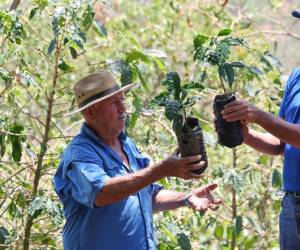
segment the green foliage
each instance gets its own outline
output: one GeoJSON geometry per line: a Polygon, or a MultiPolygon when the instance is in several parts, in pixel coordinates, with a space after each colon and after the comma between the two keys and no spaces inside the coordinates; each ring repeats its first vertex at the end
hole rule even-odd
{"type": "Polygon", "coordinates": [[[208,63],[212,66],[216,66],[218,71],[220,82],[224,92],[226,92],[226,88],[223,83],[223,79],[227,82],[230,89],[232,89],[232,86],[235,81],[235,68],[241,69],[244,68],[248,69],[248,71],[251,75],[252,71],[244,63],[240,62],[229,62],[232,47],[237,46],[241,47],[248,48],[248,46],[245,40],[241,38],[233,37],[228,36],[233,31],[230,29],[224,29],[219,31],[217,37],[212,36],[210,37],[202,34],[198,34],[193,40],[194,46],[194,60],[200,64],[204,65],[208,63]],[[226,37],[220,40],[219,38],[224,36],[226,37]],[[209,44],[206,44],[209,40],[209,44]]]}
{"type": "Polygon", "coordinates": [[[6,38],[12,43],[20,44],[22,40],[26,38],[26,33],[24,28],[21,22],[20,23],[19,14],[21,13],[15,12],[11,12],[4,10],[0,10],[0,34],[4,36],[6,38]]]}
{"type": "Polygon", "coordinates": [[[184,123],[187,117],[187,110],[193,106],[200,98],[197,96],[193,96],[187,97],[194,90],[201,92],[205,87],[200,83],[195,81],[191,81],[186,83],[182,86],[180,77],[177,72],[168,72],[165,79],[161,84],[168,90],[162,92],[153,99],[150,103],[150,107],[161,106],[165,107],[165,114],[166,118],[173,122],[172,128],[178,136],[181,133],[184,123]]]}
{"type": "Polygon", "coordinates": [[[123,85],[135,82],[141,83],[141,87],[133,90],[126,94],[128,105],[128,120],[127,132],[137,143],[142,152],[151,156],[153,162],[159,161],[176,148],[176,142],[168,118],[161,114],[167,113],[173,121],[172,125],[175,131],[180,129],[187,113],[202,120],[204,132],[210,165],[201,183],[170,178],[159,181],[168,189],[188,190],[213,181],[219,183],[218,194],[226,203],[216,212],[197,213],[185,208],[155,215],[158,249],[230,249],[235,236],[236,249],[269,249],[278,247],[276,218],[279,212],[280,201],[269,191],[282,188],[281,171],[276,167],[282,163],[280,158],[263,157],[245,146],[238,147],[235,159],[230,152],[216,145],[210,102],[219,81],[218,64],[222,64],[220,72],[223,80],[239,91],[240,96],[276,114],[283,90],[278,73],[279,62],[273,55],[274,49],[262,35],[250,36],[256,32],[252,19],[232,14],[212,1],[201,0],[197,9],[192,1],[144,1],[142,6],[139,1],[118,1],[95,8],[89,1],[49,1],[45,0],[21,1],[17,11],[4,10],[12,1],[4,0],[5,5],[0,12],[0,97],[1,101],[0,130],[1,175],[0,180],[0,244],[5,234],[7,244],[13,249],[22,249],[24,232],[28,219],[33,219],[29,237],[30,249],[56,248],[61,250],[62,211],[53,189],[52,178],[58,164],[60,154],[70,140],[80,129],[80,114],[65,118],[65,113],[74,107],[73,83],[82,76],[106,68],[115,73],[123,85]],[[162,86],[167,67],[181,74],[172,73],[162,86]],[[162,112],[154,112],[146,109],[150,105],[163,107],[162,112]],[[233,191],[236,191],[236,204],[233,206],[233,191]],[[232,207],[236,208],[236,215],[234,219],[232,207]],[[194,62],[191,55],[194,45],[194,62]],[[220,31],[220,27],[231,27],[226,29],[220,31]],[[248,45],[243,41],[246,36],[248,45]],[[234,158],[236,163],[232,170],[234,158]],[[262,234],[265,240],[260,241],[262,234]]]}

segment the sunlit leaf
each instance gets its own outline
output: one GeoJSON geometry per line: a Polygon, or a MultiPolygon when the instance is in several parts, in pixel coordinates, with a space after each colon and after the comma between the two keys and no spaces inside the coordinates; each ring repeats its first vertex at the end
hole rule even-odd
{"type": "Polygon", "coordinates": [[[227,28],[225,29],[224,29],[220,31],[219,30],[218,36],[225,36],[229,35],[232,31],[232,30],[227,28]]]}

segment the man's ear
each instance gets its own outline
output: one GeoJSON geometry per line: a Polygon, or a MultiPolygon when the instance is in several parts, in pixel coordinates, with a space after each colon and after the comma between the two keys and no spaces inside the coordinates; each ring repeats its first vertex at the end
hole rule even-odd
{"type": "Polygon", "coordinates": [[[86,120],[94,120],[94,111],[92,107],[89,107],[87,108],[82,111],[84,116],[86,120]]]}

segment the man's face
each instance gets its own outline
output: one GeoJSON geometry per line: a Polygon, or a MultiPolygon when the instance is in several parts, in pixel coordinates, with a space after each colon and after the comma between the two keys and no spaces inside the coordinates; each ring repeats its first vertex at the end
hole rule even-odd
{"type": "Polygon", "coordinates": [[[119,134],[124,128],[125,124],[126,112],[126,108],[124,102],[125,98],[123,92],[120,92],[107,99],[95,104],[91,107],[93,111],[94,118],[98,126],[107,126],[111,129],[117,131],[115,132],[119,134]]]}

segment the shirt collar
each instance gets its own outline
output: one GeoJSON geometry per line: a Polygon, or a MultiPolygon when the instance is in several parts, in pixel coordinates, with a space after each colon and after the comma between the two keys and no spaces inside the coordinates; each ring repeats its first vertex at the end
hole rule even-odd
{"type": "MultiPolygon", "coordinates": [[[[96,141],[100,141],[102,143],[104,142],[94,133],[92,129],[91,130],[86,122],[84,122],[81,128],[81,132],[84,134],[85,134],[92,139],[96,141]]],[[[118,138],[121,142],[125,141],[127,137],[127,134],[123,131],[119,134],[118,138]]]]}

